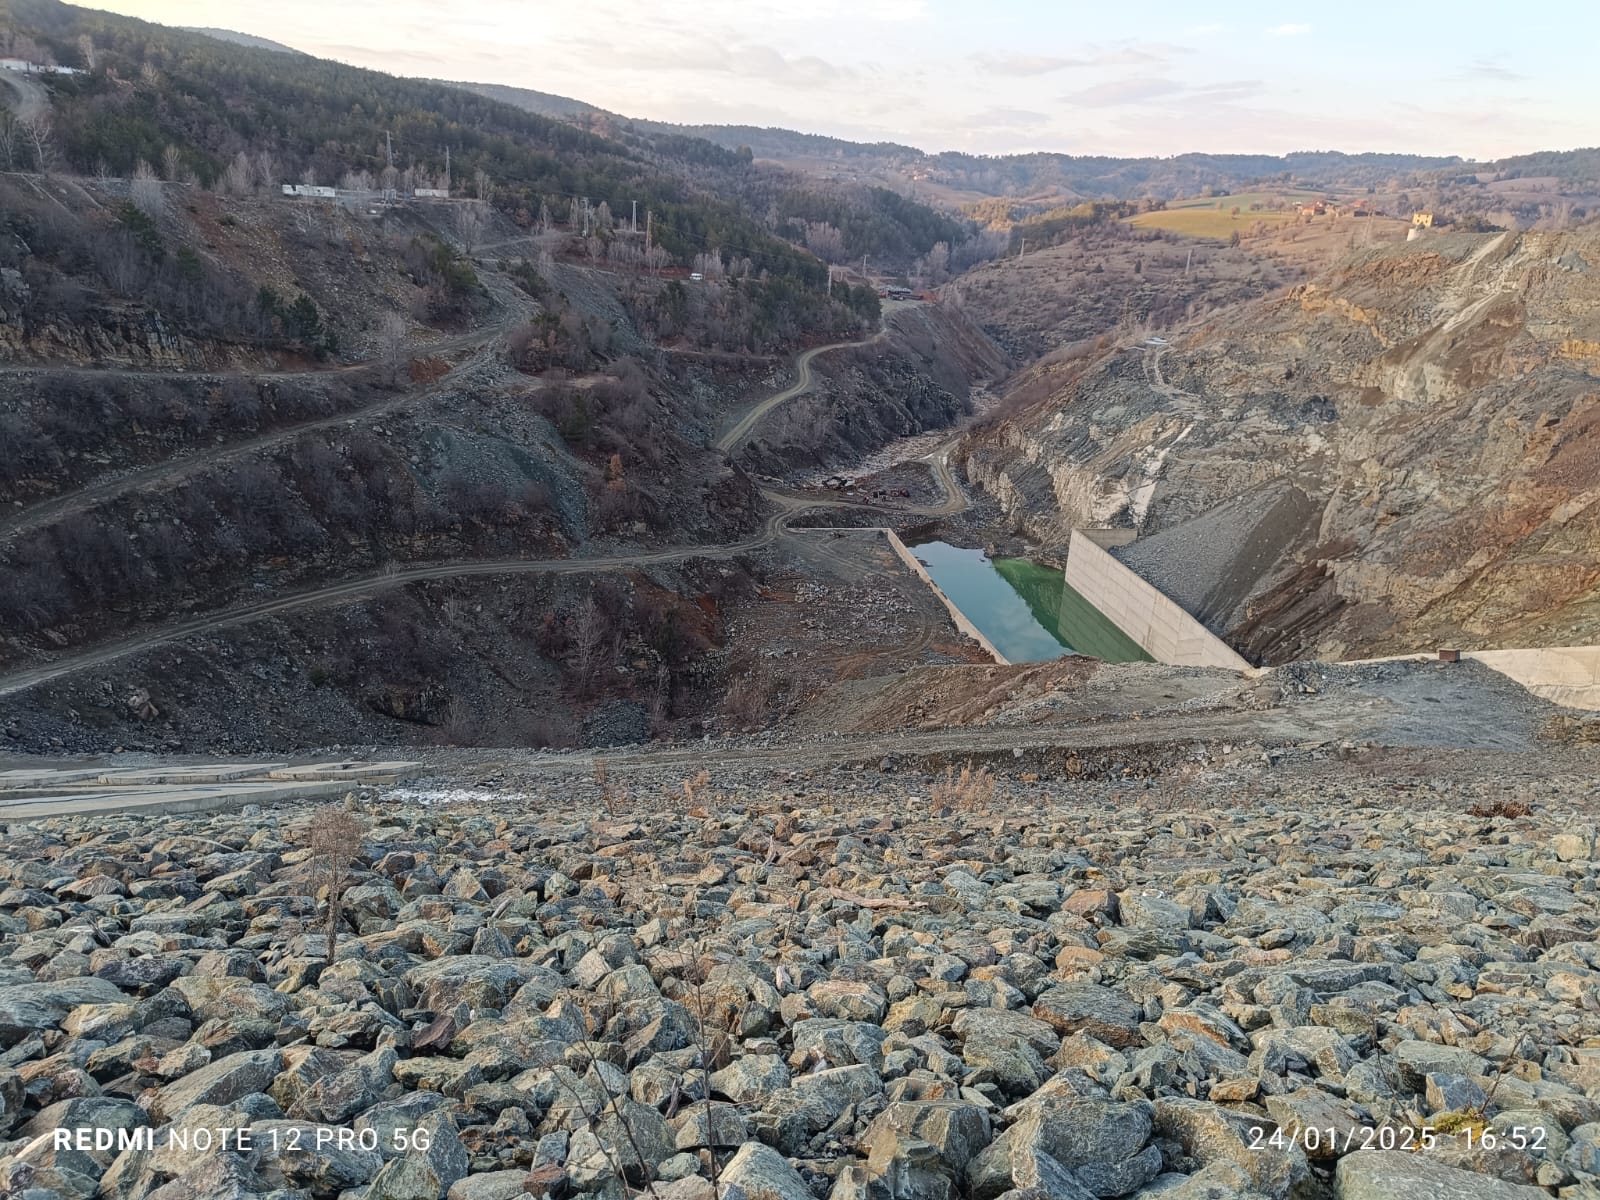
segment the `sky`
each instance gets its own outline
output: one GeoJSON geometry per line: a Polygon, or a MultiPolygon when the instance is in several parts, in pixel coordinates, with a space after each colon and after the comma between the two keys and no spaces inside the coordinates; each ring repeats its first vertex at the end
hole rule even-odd
{"type": "Polygon", "coordinates": [[[276,40],[309,53],[396,73],[505,84],[569,96],[624,115],[677,122],[772,125],[864,141],[893,140],[922,148],[1000,154],[1032,151],[1139,156],[1193,151],[1274,153],[1305,149],[1450,154],[1479,159],[1600,143],[1600,72],[1592,63],[1600,22],[1600,0],[1549,0],[1513,8],[1483,0],[1413,4],[1352,0],[1294,5],[1206,5],[1187,0],[1084,3],[1068,0],[336,0],[101,0],[98,7],[167,24],[229,28],[276,40]]]}

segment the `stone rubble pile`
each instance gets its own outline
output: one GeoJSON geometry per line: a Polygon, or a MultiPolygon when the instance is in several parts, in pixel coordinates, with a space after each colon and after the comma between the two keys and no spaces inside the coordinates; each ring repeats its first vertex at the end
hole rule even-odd
{"type": "Polygon", "coordinates": [[[942,815],[816,793],[784,802],[690,794],[679,812],[608,817],[576,787],[550,794],[546,806],[368,807],[332,962],[326,961],[319,863],[304,834],[312,809],[45,822],[10,828],[0,866],[0,1195],[28,1200],[304,1200],[566,1200],[648,1194],[660,1200],[1055,1200],[1600,1196],[1600,882],[1592,824],[1396,809],[1396,794],[1374,783],[1366,806],[1244,802],[1176,814],[1058,802],[942,815]]]}

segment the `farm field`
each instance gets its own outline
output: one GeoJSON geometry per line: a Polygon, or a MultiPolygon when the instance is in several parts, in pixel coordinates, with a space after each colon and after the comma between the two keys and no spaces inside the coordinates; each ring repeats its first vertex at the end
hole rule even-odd
{"type": "Polygon", "coordinates": [[[1295,221],[1299,204],[1323,197],[1322,193],[1295,191],[1256,191],[1222,196],[1197,198],[1169,203],[1166,209],[1136,215],[1128,219],[1129,223],[1140,228],[1164,230],[1184,236],[1226,239],[1236,229],[1244,235],[1257,220],[1274,227],[1295,221]],[[1274,212],[1265,206],[1276,201],[1284,202],[1284,208],[1274,212]],[[1251,211],[1252,204],[1262,205],[1259,210],[1251,211]],[[1240,210],[1236,216],[1232,210],[1236,207],[1240,210]]]}

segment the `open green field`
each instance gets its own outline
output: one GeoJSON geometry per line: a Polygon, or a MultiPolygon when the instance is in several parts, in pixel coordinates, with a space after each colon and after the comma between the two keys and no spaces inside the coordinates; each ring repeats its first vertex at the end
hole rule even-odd
{"type": "Polygon", "coordinates": [[[1130,223],[1141,228],[1159,228],[1185,236],[1226,239],[1235,229],[1244,235],[1258,219],[1272,228],[1296,219],[1298,206],[1302,203],[1323,197],[1324,193],[1291,190],[1287,191],[1257,191],[1205,198],[1193,198],[1169,203],[1165,210],[1140,214],[1129,218],[1130,223]],[[1264,206],[1281,198],[1287,207],[1279,211],[1270,211],[1264,206]],[[1263,204],[1261,211],[1249,211],[1252,204],[1263,204]],[[1231,211],[1234,207],[1241,209],[1236,218],[1231,211]]]}

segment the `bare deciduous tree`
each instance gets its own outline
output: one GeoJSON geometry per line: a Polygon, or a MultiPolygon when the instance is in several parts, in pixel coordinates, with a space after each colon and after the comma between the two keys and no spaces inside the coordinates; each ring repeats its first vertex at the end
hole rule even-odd
{"type": "Polygon", "coordinates": [[[596,676],[605,634],[604,621],[592,595],[586,597],[573,618],[572,631],[572,656],[573,669],[580,697],[587,698],[597,690],[598,681],[596,676]]]}
{"type": "Polygon", "coordinates": [[[21,132],[17,122],[9,110],[0,110],[0,155],[3,155],[6,170],[14,170],[16,165],[16,156],[20,143],[21,132]]]}
{"type": "Polygon", "coordinates": [[[133,206],[153,220],[159,218],[165,207],[165,200],[161,182],[149,164],[142,159],[137,162],[130,181],[129,196],[133,206]]]}
{"type": "Polygon", "coordinates": [[[326,888],[327,895],[325,917],[325,957],[330,964],[333,960],[344,894],[349,885],[351,868],[360,849],[364,829],[360,820],[351,813],[341,808],[329,806],[318,811],[310,821],[308,842],[311,853],[314,882],[319,889],[326,888]]]}
{"type": "Polygon", "coordinates": [[[406,320],[400,313],[388,312],[380,319],[379,336],[380,348],[385,366],[392,382],[398,382],[406,346],[405,339],[408,327],[406,320]]]}
{"type": "Polygon", "coordinates": [[[22,118],[18,122],[22,137],[31,154],[34,169],[41,173],[49,173],[55,166],[56,154],[52,118],[48,110],[43,110],[22,118]]]}
{"type": "Polygon", "coordinates": [[[463,203],[456,210],[456,231],[466,253],[470,255],[475,251],[484,223],[484,211],[482,205],[471,203],[463,203]]]}
{"type": "Polygon", "coordinates": [[[255,172],[248,155],[241,151],[235,157],[226,169],[220,181],[220,190],[230,195],[241,196],[251,194],[254,189],[255,172]]]}

